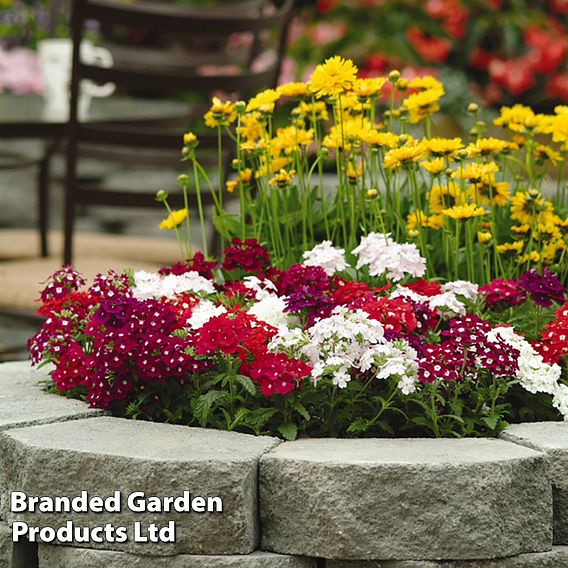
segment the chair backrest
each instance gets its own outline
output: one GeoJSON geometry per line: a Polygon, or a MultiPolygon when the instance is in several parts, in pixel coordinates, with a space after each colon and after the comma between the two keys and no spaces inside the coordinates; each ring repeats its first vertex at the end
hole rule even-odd
{"type": "MultiPolygon", "coordinates": [[[[244,97],[260,89],[276,86],[280,71],[294,0],[285,0],[278,6],[264,0],[238,0],[222,2],[215,6],[193,7],[161,2],[106,0],[73,0],[71,17],[71,32],[73,43],[72,70],[70,89],[70,115],[68,124],[64,262],[71,262],[74,219],[76,203],[107,204],[131,206],[135,199],[133,195],[122,195],[124,203],[116,195],[110,202],[108,194],[102,198],[89,188],[83,191],[77,182],[76,169],[79,145],[88,144],[170,150],[172,157],[178,156],[181,145],[181,135],[188,124],[166,127],[165,122],[152,120],[144,121],[82,122],[78,116],[80,85],[85,78],[99,84],[114,83],[121,92],[149,94],[153,97],[191,95],[211,95],[220,91],[244,97]],[[80,60],[80,45],[93,27],[93,22],[108,41],[104,45],[113,53],[114,63],[111,68],[80,60]],[[272,57],[265,58],[265,65],[256,65],[261,56],[263,42],[273,41],[272,57]],[[142,46],[135,40],[143,36],[142,46]],[[245,46],[240,51],[234,44],[245,46]]],[[[216,137],[201,136],[200,148],[215,147],[216,137]]],[[[156,205],[148,193],[146,199],[137,201],[141,205],[156,205]]]]}

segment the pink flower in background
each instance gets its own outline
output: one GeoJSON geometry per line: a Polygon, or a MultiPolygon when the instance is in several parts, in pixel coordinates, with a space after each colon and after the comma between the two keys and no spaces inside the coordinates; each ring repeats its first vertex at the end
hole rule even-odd
{"type": "Polygon", "coordinates": [[[19,47],[6,51],[0,48],[0,92],[9,91],[18,94],[35,94],[39,95],[43,94],[45,88],[37,54],[29,49],[19,47]]]}
{"type": "Polygon", "coordinates": [[[316,45],[325,45],[337,41],[345,36],[347,32],[347,24],[343,22],[322,22],[313,27],[309,32],[309,36],[312,43],[316,45]]]}
{"type": "Polygon", "coordinates": [[[285,56],[282,62],[281,72],[279,79],[279,84],[285,84],[296,80],[297,66],[296,62],[293,58],[285,56]]]}

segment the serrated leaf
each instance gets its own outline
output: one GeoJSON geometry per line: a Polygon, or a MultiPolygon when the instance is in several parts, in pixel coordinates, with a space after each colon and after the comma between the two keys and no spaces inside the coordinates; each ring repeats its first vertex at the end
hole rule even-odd
{"type": "Polygon", "coordinates": [[[310,421],[311,417],[309,413],[304,406],[304,405],[297,401],[293,401],[292,406],[306,421],[310,421]]]}
{"type": "Polygon", "coordinates": [[[297,426],[292,423],[289,423],[278,426],[278,430],[286,440],[290,441],[294,441],[297,437],[297,426]]]}
{"type": "Polygon", "coordinates": [[[205,393],[198,398],[195,404],[194,411],[194,415],[198,421],[201,427],[205,427],[208,421],[213,405],[223,400],[227,396],[224,392],[212,390],[205,393]]]}
{"type": "Polygon", "coordinates": [[[250,378],[243,375],[235,375],[235,381],[244,388],[247,392],[253,396],[257,394],[257,388],[255,383],[250,378]]]}

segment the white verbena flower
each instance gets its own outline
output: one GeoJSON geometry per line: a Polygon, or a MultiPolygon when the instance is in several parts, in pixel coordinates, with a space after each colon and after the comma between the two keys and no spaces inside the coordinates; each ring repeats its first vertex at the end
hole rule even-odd
{"type": "Polygon", "coordinates": [[[331,276],[337,272],[343,271],[348,267],[345,258],[345,249],[333,248],[331,241],[327,240],[315,246],[312,250],[304,252],[303,256],[304,260],[303,264],[307,266],[319,266],[323,268],[328,276],[331,276]]]}
{"type": "Polygon", "coordinates": [[[515,348],[519,351],[517,378],[522,387],[532,393],[536,393],[540,392],[554,395],[557,391],[559,386],[558,381],[561,375],[561,369],[559,365],[555,364],[551,365],[545,362],[528,341],[514,332],[513,328],[507,327],[497,327],[487,332],[487,340],[494,342],[499,338],[515,348]]]}
{"type": "Polygon", "coordinates": [[[433,296],[426,296],[419,294],[408,288],[400,286],[393,291],[390,296],[392,298],[403,297],[427,305],[429,308],[437,311],[442,318],[450,318],[459,315],[465,315],[466,311],[465,305],[457,298],[455,293],[451,291],[447,291],[433,296]]]}
{"type": "Polygon", "coordinates": [[[274,295],[276,294],[265,293],[259,301],[255,303],[249,308],[248,313],[254,316],[259,320],[277,328],[288,325],[288,314],[284,311],[286,307],[286,297],[281,297],[274,295]]]}
{"type": "Polygon", "coordinates": [[[247,276],[243,278],[244,286],[255,293],[256,298],[260,300],[267,295],[272,295],[273,292],[277,292],[277,288],[275,284],[271,281],[267,279],[262,280],[255,276],[247,276]]]}
{"type": "Polygon", "coordinates": [[[200,293],[198,292],[215,293],[215,288],[213,282],[201,276],[195,271],[190,271],[181,275],[176,275],[172,274],[161,278],[159,274],[142,271],[134,273],[134,278],[135,286],[133,290],[133,294],[135,298],[142,300],[154,298],[159,299],[163,297],[172,298],[176,295],[185,292],[200,293]]]}
{"type": "Polygon", "coordinates": [[[223,314],[227,312],[227,310],[223,305],[217,306],[211,301],[204,299],[199,302],[193,309],[190,317],[186,323],[189,327],[195,330],[199,329],[212,318],[223,314]]]}
{"type": "Polygon", "coordinates": [[[145,300],[160,297],[161,289],[161,279],[160,274],[143,271],[139,271],[134,274],[134,280],[133,297],[139,300],[145,300]]]}
{"type": "Polygon", "coordinates": [[[437,309],[441,316],[446,317],[453,317],[459,315],[465,315],[466,311],[465,305],[458,300],[454,292],[450,291],[447,291],[427,298],[429,307],[432,309],[437,309]]]}
{"type": "Polygon", "coordinates": [[[558,384],[554,393],[552,403],[555,408],[557,408],[564,418],[564,420],[568,421],[568,386],[564,384],[558,384]]]}
{"type": "Polygon", "coordinates": [[[360,257],[357,263],[357,269],[368,266],[370,276],[385,276],[394,281],[398,281],[409,275],[416,277],[423,276],[426,270],[426,263],[415,244],[411,243],[400,244],[393,241],[388,234],[371,233],[362,238],[359,246],[352,251],[360,257]]]}
{"type": "Polygon", "coordinates": [[[468,281],[460,280],[456,280],[458,281],[453,281],[443,284],[441,288],[443,292],[451,292],[456,295],[460,295],[470,301],[474,301],[477,299],[479,286],[476,284],[468,281]]]}

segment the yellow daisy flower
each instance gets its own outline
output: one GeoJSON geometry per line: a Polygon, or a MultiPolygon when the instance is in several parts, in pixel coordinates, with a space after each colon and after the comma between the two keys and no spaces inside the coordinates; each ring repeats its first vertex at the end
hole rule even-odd
{"type": "Polygon", "coordinates": [[[206,125],[211,128],[214,128],[231,124],[236,120],[237,116],[234,103],[230,101],[222,101],[217,97],[212,97],[212,104],[209,110],[204,117],[206,125]]]}
{"type": "Polygon", "coordinates": [[[453,172],[451,177],[454,179],[463,179],[467,180],[471,183],[476,184],[483,183],[488,185],[496,183],[494,175],[499,172],[499,168],[495,162],[482,163],[472,162],[467,162],[464,167],[453,172]]]}
{"type": "Polygon", "coordinates": [[[445,209],[441,212],[446,216],[452,218],[456,220],[466,220],[477,217],[483,216],[485,213],[484,209],[474,204],[468,204],[464,205],[456,205],[448,209],[445,209]]]}
{"type": "Polygon", "coordinates": [[[310,92],[309,85],[303,82],[291,82],[286,84],[278,86],[276,90],[280,96],[293,97],[293,98],[300,97],[305,97],[310,96],[310,92]]]}
{"type": "Polygon", "coordinates": [[[335,98],[351,90],[356,81],[358,69],[351,60],[343,58],[339,56],[335,56],[328,59],[323,63],[317,66],[310,79],[310,88],[318,98],[329,96],[335,98]]]}
{"type": "Polygon", "coordinates": [[[525,245],[524,241],[516,241],[512,242],[508,242],[496,246],[496,252],[504,256],[519,255],[523,249],[525,245]]]}
{"type": "Polygon", "coordinates": [[[162,221],[159,226],[160,230],[172,230],[176,228],[180,225],[187,219],[188,215],[188,209],[182,209],[180,210],[173,210],[167,218],[162,221]]]}
{"type": "Polygon", "coordinates": [[[290,112],[294,116],[299,116],[314,121],[329,121],[329,115],[326,103],[322,101],[318,101],[311,103],[301,101],[299,105],[290,112]]]}
{"type": "Polygon", "coordinates": [[[280,99],[280,95],[275,89],[266,89],[250,99],[246,108],[246,112],[252,112],[257,111],[265,114],[269,114],[273,112],[275,107],[275,103],[280,99]]]}
{"type": "Polygon", "coordinates": [[[433,185],[428,197],[429,201],[429,211],[437,214],[442,213],[443,210],[454,206],[455,205],[463,205],[466,201],[466,195],[461,190],[458,184],[451,182],[446,185],[433,185]]]}
{"type": "Polygon", "coordinates": [[[423,76],[421,77],[416,77],[408,82],[408,88],[415,89],[426,90],[430,90],[434,89],[443,90],[443,84],[432,76],[423,76]]]}
{"type": "Polygon", "coordinates": [[[408,111],[410,122],[414,124],[419,122],[423,119],[439,110],[439,106],[438,101],[445,93],[443,89],[430,89],[420,92],[412,94],[405,99],[402,106],[408,111]]]}
{"type": "Polygon", "coordinates": [[[467,149],[469,157],[487,156],[492,154],[494,155],[504,151],[510,147],[510,143],[504,140],[491,137],[487,138],[478,138],[475,142],[468,145],[467,149]]]}
{"type": "Polygon", "coordinates": [[[444,138],[437,137],[424,140],[424,145],[430,154],[436,157],[445,156],[453,156],[463,147],[462,138],[456,138],[450,139],[444,138]]]}
{"type": "Polygon", "coordinates": [[[445,169],[445,163],[443,157],[439,157],[428,161],[424,161],[419,164],[425,170],[431,175],[435,177],[442,173],[445,169]]]}
{"type": "Polygon", "coordinates": [[[513,195],[511,199],[511,218],[516,221],[522,224],[536,225],[536,224],[549,222],[554,220],[554,216],[552,203],[548,201],[538,192],[534,190],[530,190],[527,192],[520,191],[513,195]]]}
{"type": "Polygon", "coordinates": [[[395,170],[408,165],[415,163],[421,159],[424,155],[425,150],[421,143],[408,143],[398,148],[394,148],[385,153],[383,164],[385,168],[395,170]]]}
{"type": "Polygon", "coordinates": [[[356,80],[352,88],[354,94],[358,97],[363,99],[375,97],[379,96],[382,88],[387,80],[384,76],[379,78],[372,78],[360,79],[356,80]]]}
{"type": "Polygon", "coordinates": [[[295,170],[291,170],[287,171],[285,169],[281,169],[278,174],[269,180],[269,184],[272,186],[277,186],[281,188],[286,187],[290,184],[295,175],[295,170]]]}

